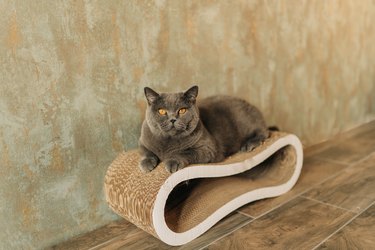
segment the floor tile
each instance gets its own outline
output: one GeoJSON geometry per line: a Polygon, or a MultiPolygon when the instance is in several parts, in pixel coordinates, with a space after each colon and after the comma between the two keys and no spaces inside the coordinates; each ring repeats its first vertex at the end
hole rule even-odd
{"type": "Polygon", "coordinates": [[[342,132],[339,136],[344,139],[349,139],[364,135],[372,132],[375,131],[375,120],[368,122],[344,132],[342,132]]]}
{"type": "Polygon", "coordinates": [[[240,211],[249,215],[255,218],[264,213],[270,210],[291,199],[301,193],[320,183],[324,180],[342,170],[348,166],[342,164],[329,162],[322,160],[317,159],[313,157],[307,157],[304,162],[301,174],[299,179],[296,185],[287,193],[278,197],[274,198],[266,199],[254,202],[241,208],[240,211]]]}
{"type": "Polygon", "coordinates": [[[74,249],[81,250],[88,249],[102,243],[112,239],[112,238],[127,232],[129,228],[133,227],[132,224],[122,219],[122,220],[117,221],[110,223],[107,225],[93,231],[88,234],[81,235],[73,238],[68,241],[55,246],[51,247],[47,249],[61,250],[70,249],[74,249]]]}
{"type": "Polygon", "coordinates": [[[346,169],[334,178],[327,181],[307,192],[304,196],[341,207],[356,212],[361,212],[375,200],[375,154],[372,154],[369,158],[357,164],[346,169]]]}
{"type": "Polygon", "coordinates": [[[366,137],[368,139],[372,138],[372,140],[375,140],[375,121],[372,121],[352,129],[334,136],[328,140],[310,146],[305,149],[304,152],[306,156],[312,156],[317,154],[327,149],[328,148],[333,147],[343,142],[358,138],[362,138],[366,137]]]}
{"type": "Polygon", "coordinates": [[[300,197],[298,197],[273,211],[255,220],[218,241],[208,246],[207,249],[310,249],[318,244],[342,226],[354,216],[354,213],[324,204],[300,197]]]}
{"type": "Polygon", "coordinates": [[[358,161],[372,153],[375,152],[375,129],[362,133],[360,133],[350,138],[351,139],[340,140],[337,144],[327,148],[325,150],[313,155],[323,159],[327,159],[340,162],[349,164],[354,163],[358,161]]]}
{"type": "Polygon", "coordinates": [[[246,224],[253,219],[249,217],[238,213],[234,213],[218,223],[217,225],[212,228],[200,237],[187,244],[183,246],[177,249],[199,249],[224,236],[230,233],[246,224]]]}
{"type": "Polygon", "coordinates": [[[375,205],[373,205],[368,209],[337,233],[332,236],[325,242],[316,249],[320,250],[327,249],[375,249],[375,205]]]}
{"type": "Polygon", "coordinates": [[[172,249],[172,247],[162,242],[158,239],[149,234],[133,225],[127,229],[128,230],[121,235],[115,237],[111,240],[90,249],[93,250],[102,249],[108,250],[127,249],[131,250],[148,249],[158,249],[162,250],[167,249],[172,249]]]}
{"type": "Polygon", "coordinates": [[[353,134],[354,135],[349,138],[361,137],[365,137],[372,140],[375,140],[375,120],[371,122],[370,122],[359,127],[355,130],[352,130],[348,132],[353,134]],[[354,132],[356,133],[353,133],[354,132]]]}
{"type": "Polygon", "coordinates": [[[107,250],[116,249],[198,249],[206,246],[210,243],[216,240],[233,231],[252,220],[253,219],[249,217],[238,213],[233,213],[225,218],[212,228],[200,237],[196,239],[189,243],[179,247],[175,247],[169,246],[157,239],[143,231],[139,229],[134,226],[125,233],[104,244],[100,245],[93,249],[109,249],[107,250]]]}

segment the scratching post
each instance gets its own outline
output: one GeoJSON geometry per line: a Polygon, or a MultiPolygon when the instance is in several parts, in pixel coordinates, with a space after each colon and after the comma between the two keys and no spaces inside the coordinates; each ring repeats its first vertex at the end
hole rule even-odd
{"type": "Polygon", "coordinates": [[[266,198],[278,196],[287,192],[294,186],[300,174],[303,160],[303,152],[300,140],[294,135],[281,132],[272,132],[270,137],[261,145],[250,152],[236,154],[219,163],[191,165],[172,174],[166,171],[163,163],[149,173],[142,173],[138,166],[140,156],[137,150],[121,153],[109,167],[105,179],[105,188],[106,198],[109,205],[115,212],[145,231],[153,235],[169,245],[182,245],[198,237],[231,212],[250,202],[266,198]]]}

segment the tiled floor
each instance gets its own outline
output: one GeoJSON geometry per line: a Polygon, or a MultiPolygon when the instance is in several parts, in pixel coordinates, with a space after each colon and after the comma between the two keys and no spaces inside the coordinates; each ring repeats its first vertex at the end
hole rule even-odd
{"type": "Polygon", "coordinates": [[[123,220],[113,223],[88,234],[75,238],[52,249],[200,249],[375,249],[375,121],[336,137],[329,141],[306,149],[304,164],[301,176],[295,187],[288,193],[276,198],[263,200],[246,205],[220,222],[202,236],[190,243],[181,247],[171,247],[123,220]]]}

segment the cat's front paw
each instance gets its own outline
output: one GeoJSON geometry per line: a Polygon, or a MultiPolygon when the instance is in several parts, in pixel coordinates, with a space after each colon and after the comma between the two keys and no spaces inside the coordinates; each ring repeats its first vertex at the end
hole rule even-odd
{"type": "Polygon", "coordinates": [[[252,151],[262,143],[261,141],[248,141],[243,145],[242,146],[240,150],[242,151],[240,152],[250,152],[252,151]]]}
{"type": "Polygon", "coordinates": [[[156,167],[158,163],[158,159],[157,159],[154,157],[146,157],[141,159],[139,166],[142,171],[146,173],[151,171],[156,167]]]}
{"type": "Polygon", "coordinates": [[[165,161],[165,165],[168,172],[173,173],[183,168],[187,165],[187,163],[179,159],[173,158],[172,159],[168,159],[165,161]]]}

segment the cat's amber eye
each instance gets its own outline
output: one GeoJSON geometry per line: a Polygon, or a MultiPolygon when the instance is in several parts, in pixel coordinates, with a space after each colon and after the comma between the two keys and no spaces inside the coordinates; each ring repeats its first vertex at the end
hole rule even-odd
{"type": "Polygon", "coordinates": [[[163,116],[167,114],[167,111],[164,109],[158,109],[158,113],[161,115],[163,115],[163,116]]]}
{"type": "Polygon", "coordinates": [[[182,114],[186,113],[187,109],[185,108],[181,108],[180,110],[179,108],[178,114],[182,114]]]}

